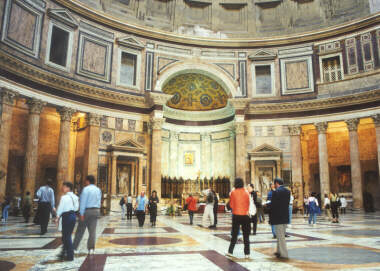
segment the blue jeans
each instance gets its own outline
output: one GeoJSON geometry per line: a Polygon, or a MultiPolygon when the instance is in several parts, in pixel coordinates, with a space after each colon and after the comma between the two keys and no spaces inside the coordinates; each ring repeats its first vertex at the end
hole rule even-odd
{"type": "Polygon", "coordinates": [[[2,216],[5,222],[6,221],[8,220],[8,210],[10,207],[9,203],[8,205],[6,205],[3,209],[2,214],[2,216]]]}
{"type": "Polygon", "coordinates": [[[274,225],[271,225],[271,229],[272,231],[273,237],[276,237],[275,228],[274,230],[274,225]]]}
{"type": "Polygon", "coordinates": [[[314,213],[310,212],[308,221],[310,225],[312,220],[314,225],[315,223],[316,225],[317,213],[314,213]]]}
{"type": "Polygon", "coordinates": [[[74,229],[76,221],[76,216],[74,212],[67,212],[69,213],[64,213],[62,216],[62,234],[63,252],[66,253],[67,257],[70,261],[74,256],[74,252],[72,240],[72,233],[74,229]]]}
{"type": "Polygon", "coordinates": [[[125,219],[125,205],[121,205],[122,213],[122,219],[125,219]]]}
{"type": "Polygon", "coordinates": [[[289,205],[289,223],[287,224],[291,224],[292,220],[292,218],[293,206],[291,205],[289,205]]]}

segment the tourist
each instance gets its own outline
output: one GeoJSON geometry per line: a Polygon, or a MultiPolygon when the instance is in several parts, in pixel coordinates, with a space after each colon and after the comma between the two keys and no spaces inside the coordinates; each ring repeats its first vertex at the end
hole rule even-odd
{"type": "Polygon", "coordinates": [[[135,213],[138,220],[139,227],[143,227],[145,220],[145,215],[148,202],[148,200],[146,196],[145,195],[145,191],[142,191],[140,195],[137,197],[135,207],[135,213]]]}
{"type": "Polygon", "coordinates": [[[325,214],[328,218],[330,220],[332,219],[331,210],[331,203],[329,198],[327,194],[325,194],[324,197],[324,205],[323,205],[325,212],[325,214]]]}
{"type": "Polygon", "coordinates": [[[338,195],[335,193],[331,192],[330,195],[331,208],[333,219],[332,218],[332,223],[339,223],[339,214],[338,210],[340,205],[340,201],[338,195]]]}
{"type": "Polygon", "coordinates": [[[22,211],[25,223],[29,223],[30,216],[32,208],[32,201],[30,196],[30,192],[28,191],[27,191],[25,196],[23,200],[22,207],[22,211]]]}
{"type": "Polygon", "coordinates": [[[74,240],[74,250],[77,250],[87,227],[89,234],[87,245],[88,253],[94,252],[95,250],[96,233],[97,221],[100,215],[100,210],[102,194],[101,190],[95,185],[95,178],[92,174],[86,177],[85,186],[82,190],[80,197],[80,207],[79,212],[80,218],[78,226],[76,232],[74,240]]]}
{"type": "Polygon", "coordinates": [[[303,208],[304,206],[304,217],[307,217],[309,214],[308,197],[309,198],[308,194],[305,194],[303,208]]]}
{"type": "Polygon", "coordinates": [[[343,194],[340,198],[341,206],[341,214],[346,214],[347,202],[347,201],[344,195],[343,194]]]}
{"type": "Polygon", "coordinates": [[[46,234],[51,212],[55,212],[56,211],[55,206],[55,201],[54,192],[52,188],[52,182],[49,178],[48,180],[44,186],[40,187],[36,194],[37,198],[39,199],[38,206],[38,210],[36,216],[38,216],[37,220],[40,225],[41,231],[40,235],[42,235],[46,234]]]}
{"type": "Polygon", "coordinates": [[[193,221],[194,213],[197,209],[196,204],[197,204],[197,200],[190,194],[188,198],[186,199],[186,203],[189,216],[190,221],[190,225],[193,225],[193,221]]]}
{"type": "Polygon", "coordinates": [[[214,221],[213,227],[216,228],[217,223],[217,219],[218,205],[218,197],[215,191],[213,190],[211,190],[211,191],[213,195],[213,199],[214,203],[213,207],[214,221]]]}
{"type": "Polygon", "coordinates": [[[214,228],[214,205],[214,196],[211,190],[207,190],[206,197],[206,204],[203,215],[202,220],[202,226],[206,228],[208,227],[210,228],[214,228]],[[209,220],[209,224],[208,222],[209,220]]]}
{"type": "Polygon", "coordinates": [[[127,204],[126,202],[127,212],[127,220],[132,220],[133,208],[133,200],[131,194],[129,194],[127,198],[127,204]]]}
{"type": "Polygon", "coordinates": [[[256,203],[257,215],[259,222],[260,223],[261,223],[265,222],[265,218],[263,206],[262,202],[261,193],[259,192],[257,192],[257,198],[256,203]]]}
{"type": "Polygon", "coordinates": [[[126,205],[125,207],[126,203],[126,198],[127,197],[123,196],[120,201],[119,204],[121,207],[122,212],[121,219],[124,220],[125,220],[125,213],[126,205]]]}
{"type": "MultiPolygon", "coordinates": [[[[268,209],[270,209],[271,203],[272,195],[275,190],[275,186],[272,182],[271,184],[271,188],[267,195],[267,199],[266,204],[268,209]]],[[[271,229],[273,237],[273,239],[276,239],[276,235],[274,226],[275,225],[271,224],[271,229]]]]}
{"type": "Polygon", "coordinates": [[[157,204],[159,203],[159,199],[157,195],[157,192],[154,190],[152,193],[151,197],[149,199],[149,206],[150,218],[151,226],[156,226],[157,210],[157,204]]]}
{"type": "Polygon", "coordinates": [[[6,223],[8,220],[8,216],[10,205],[10,199],[8,198],[6,198],[2,205],[2,221],[6,223]]]}
{"type": "Polygon", "coordinates": [[[244,187],[244,184],[242,178],[236,178],[235,183],[235,189],[231,192],[230,197],[230,205],[233,214],[232,219],[232,236],[228,252],[226,255],[228,257],[233,257],[233,251],[236,243],[240,226],[242,227],[244,243],[244,250],[245,258],[248,259],[250,258],[250,243],[249,239],[250,229],[250,219],[249,215],[250,201],[250,196],[248,192],[244,187]]]}
{"type": "Polygon", "coordinates": [[[312,221],[313,222],[313,226],[317,225],[316,224],[316,219],[317,215],[319,212],[319,205],[318,201],[316,197],[316,193],[314,191],[308,199],[309,213],[309,218],[308,222],[310,226],[312,221]]]}
{"type": "Polygon", "coordinates": [[[74,261],[74,251],[72,241],[72,233],[74,229],[76,221],[76,216],[75,212],[78,212],[79,206],[78,197],[72,192],[73,188],[73,184],[69,182],[63,182],[62,189],[63,195],[60,200],[59,207],[58,205],[57,211],[56,224],[61,223],[62,227],[62,240],[63,246],[62,251],[59,258],[69,261],[74,261]]]}
{"type": "Polygon", "coordinates": [[[272,194],[270,209],[270,224],[274,226],[275,231],[277,239],[277,250],[275,254],[276,258],[281,258],[288,259],[288,253],[286,245],[285,236],[286,225],[289,223],[289,209],[290,195],[290,191],[283,186],[283,180],[278,178],[277,177],[274,181],[276,189],[272,194]]]}
{"type": "Polygon", "coordinates": [[[255,209],[254,215],[251,214],[250,219],[251,219],[250,223],[251,222],[253,226],[252,229],[252,234],[255,235],[256,235],[257,227],[257,207],[256,209],[257,203],[257,194],[255,190],[254,192],[254,188],[253,184],[248,184],[247,189],[250,194],[252,200],[255,207],[254,209],[255,209]]]}
{"type": "Polygon", "coordinates": [[[290,228],[292,227],[291,222],[292,224],[293,207],[294,196],[293,195],[291,191],[292,190],[289,190],[290,192],[289,210],[289,220],[288,227],[290,228]]]}

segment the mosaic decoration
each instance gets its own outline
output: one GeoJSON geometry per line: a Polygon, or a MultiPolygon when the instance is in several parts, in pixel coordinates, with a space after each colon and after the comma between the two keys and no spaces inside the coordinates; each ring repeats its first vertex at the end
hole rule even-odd
{"type": "Polygon", "coordinates": [[[189,73],[180,75],[170,80],[163,88],[163,92],[173,95],[172,99],[168,102],[168,106],[177,109],[192,111],[204,111],[222,108],[226,106],[228,97],[223,88],[214,80],[202,74],[189,73]]]}

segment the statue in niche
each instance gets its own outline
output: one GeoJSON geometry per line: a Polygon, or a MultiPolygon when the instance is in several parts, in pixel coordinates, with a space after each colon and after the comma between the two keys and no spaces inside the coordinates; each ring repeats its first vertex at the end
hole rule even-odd
{"type": "Polygon", "coordinates": [[[271,168],[264,169],[266,168],[262,169],[260,169],[259,180],[260,189],[262,194],[263,195],[267,195],[268,191],[269,193],[271,183],[273,178],[273,169],[271,168]]]}
{"type": "Polygon", "coordinates": [[[339,166],[338,169],[338,192],[351,192],[352,190],[351,178],[351,174],[350,167],[348,166],[339,166]]]}
{"type": "Polygon", "coordinates": [[[128,188],[130,173],[127,166],[123,166],[119,168],[118,177],[118,193],[121,194],[127,194],[128,192],[128,188]]]}

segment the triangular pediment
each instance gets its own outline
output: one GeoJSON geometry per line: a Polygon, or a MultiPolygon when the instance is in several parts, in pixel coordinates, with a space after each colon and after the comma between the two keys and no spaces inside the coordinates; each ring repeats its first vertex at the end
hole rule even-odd
{"type": "Polygon", "coordinates": [[[115,144],[115,146],[125,147],[129,147],[138,149],[142,149],[143,147],[143,146],[134,140],[132,139],[127,139],[115,144]]]}
{"type": "Polygon", "coordinates": [[[116,39],[118,40],[116,41],[121,45],[135,49],[141,50],[146,47],[145,46],[145,45],[134,37],[132,36],[127,36],[116,39]]]}
{"type": "Polygon", "coordinates": [[[140,144],[133,139],[128,139],[124,140],[108,146],[108,150],[111,151],[117,151],[126,152],[124,151],[131,152],[140,153],[144,152],[144,146],[140,144]]]}
{"type": "Polygon", "coordinates": [[[272,146],[268,144],[264,144],[262,145],[261,145],[257,147],[253,150],[251,151],[255,153],[266,152],[282,152],[282,150],[273,146],[272,146]]]}
{"type": "Polygon", "coordinates": [[[277,54],[269,50],[262,49],[248,56],[249,59],[252,60],[260,61],[261,60],[272,60],[276,58],[277,56],[277,54]]]}
{"type": "Polygon", "coordinates": [[[78,27],[78,23],[77,21],[71,14],[68,10],[64,9],[48,9],[48,15],[53,18],[73,28],[77,28],[78,27]]]}

